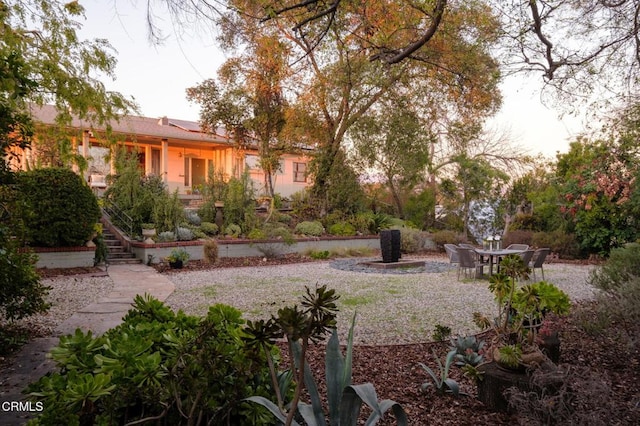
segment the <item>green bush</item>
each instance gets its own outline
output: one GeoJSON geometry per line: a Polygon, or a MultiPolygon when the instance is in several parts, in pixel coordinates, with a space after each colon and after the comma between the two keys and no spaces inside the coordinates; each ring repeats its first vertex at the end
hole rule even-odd
{"type": "Polygon", "coordinates": [[[37,256],[29,252],[20,251],[18,245],[8,229],[0,224],[0,251],[2,255],[0,259],[0,321],[20,319],[41,312],[46,312],[49,306],[45,301],[49,288],[42,285],[35,270],[35,264],[37,260],[37,256]]]}
{"type": "Polygon", "coordinates": [[[285,224],[277,223],[266,223],[263,228],[268,238],[273,239],[277,239],[281,240],[287,244],[291,244],[295,243],[295,239],[293,234],[289,227],[285,224]]]}
{"type": "Polygon", "coordinates": [[[263,229],[255,228],[251,230],[247,236],[247,238],[254,240],[263,240],[268,238],[266,233],[263,229]]]}
{"type": "MultiPolygon", "coordinates": [[[[140,232],[140,228],[143,223],[154,222],[154,213],[158,200],[164,200],[167,196],[166,186],[160,176],[154,175],[142,176],[139,168],[137,151],[129,152],[120,149],[116,155],[116,174],[110,178],[110,184],[104,195],[104,197],[108,204],[114,204],[131,218],[133,222],[133,233],[140,232]]],[[[117,226],[126,229],[126,223],[120,221],[119,216],[111,218],[117,226]]]]}
{"type": "Polygon", "coordinates": [[[504,237],[502,245],[506,247],[511,244],[525,244],[533,247],[533,238],[534,232],[527,230],[510,230],[504,237]]]}
{"type": "Polygon", "coordinates": [[[356,235],[356,231],[355,227],[351,224],[347,222],[338,222],[331,225],[328,231],[329,234],[339,236],[351,236],[356,235]]]}
{"type": "Polygon", "coordinates": [[[632,243],[622,248],[613,249],[610,253],[609,259],[600,267],[592,271],[589,278],[589,283],[599,289],[608,293],[617,293],[619,289],[626,283],[636,278],[640,278],[640,244],[636,243],[632,243]]]}
{"type": "Polygon", "coordinates": [[[95,196],[81,177],[69,169],[57,168],[49,168],[16,173],[16,177],[23,210],[21,215],[24,222],[27,242],[34,246],[57,247],[84,245],[90,238],[94,232],[94,226],[100,217],[100,210],[95,196]]]}
{"type": "Polygon", "coordinates": [[[425,235],[421,230],[414,228],[406,227],[397,228],[401,233],[401,251],[404,253],[415,253],[423,249],[425,245],[426,240],[425,235]]]}
{"type": "Polygon", "coordinates": [[[204,232],[205,234],[210,235],[216,235],[219,231],[218,227],[215,223],[207,222],[202,222],[200,225],[200,230],[204,232]]]}
{"type": "Polygon", "coordinates": [[[170,231],[175,233],[179,226],[185,219],[184,209],[178,195],[178,190],[176,189],[170,197],[166,192],[157,198],[153,212],[154,222],[158,227],[158,232],[170,231]]]}
{"type": "Polygon", "coordinates": [[[292,213],[301,220],[305,221],[309,221],[314,219],[319,216],[317,214],[317,209],[308,190],[304,189],[295,193],[291,197],[291,201],[292,213]]]}
{"type": "Polygon", "coordinates": [[[257,225],[257,218],[255,210],[256,207],[254,198],[255,194],[252,181],[248,173],[248,168],[240,178],[232,177],[228,182],[228,187],[224,203],[223,217],[225,226],[233,224],[240,226],[242,232],[247,233],[257,225]]]}
{"type": "Polygon", "coordinates": [[[225,228],[225,235],[230,237],[237,238],[241,235],[242,231],[241,227],[239,225],[235,224],[232,223],[225,228]]]}
{"type": "Polygon", "coordinates": [[[324,233],[324,229],[321,223],[316,221],[305,221],[296,225],[295,232],[297,234],[309,236],[320,236],[324,233]]]}
{"type": "MultiPolygon", "coordinates": [[[[35,424],[107,424],[144,423],[143,419],[164,424],[198,424],[268,425],[272,420],[265,410],[247,402],[245,398],[257,394],[266,397],[273,395],[265,353],[258,347],[247,344],[243,338],[244,321],[239,311],[226,305],[213,305],[205,318],[189,316],[181,312],[176,313],[159,301],[150,297],[136,296],[134,307],[125,317],[122,324],[96,338],[77,329],[76,334],[62,337],[58,346],[51,351],[51,356],[57,365],[57,370],[43,377],[28,389],[32,396],[43,403],[44,410],[36,420],[35,424]]],[[[277,353],[277,347],[265,342],[268,353],[277,353]]]]}
{"type": "Polygon", "coordinates": [[[532,235],[532,246],[540,248],[545,247],[550,248],[552,252],[557,253],[562,258],[576,258],[579,254],[579,247],[575,235],[566,233],[560,230],[549,232],[537,232],[532,235]]]}
{"type": "Polygon", "coordinates": [[[457,244],[462,242],[465,240],[463,236],[456,232],[448,230],[441,230],[443,231],[438,231],[431,234],[431,238],[434,243],[440,250],[444,250],[444,244],[457,244]]]}
{"type": "Polygon", "coordinates": [[[509,226],[508,232],[515,231],[536,231],[541,229],[541,225],[538,220],[536,216],[532,214],[518,213],[520,214],[516,214],[509,226]]]}

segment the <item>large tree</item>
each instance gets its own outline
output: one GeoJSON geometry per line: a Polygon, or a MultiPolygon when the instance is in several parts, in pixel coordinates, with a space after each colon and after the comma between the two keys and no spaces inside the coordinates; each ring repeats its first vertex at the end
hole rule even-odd
{"type": "Polygon", "coordinates": [[[285,121],[287,105],[282,86],[289,72],[287,64],[287,46],[275,37],[252,31],[242,33],[247,37],[243,39],[244,50],[225,62],[219,70],[217,80],[208,79],[195,87],[187,89],[187,97],[201,105],[200,121],[205,131],[214,132],[220,124],[233,136],[237,146],[257,145],[259,156],[259,164],[264,173],[264,184],[267,194],[273,197],[275,193],[275,184],[274,179],[279,168],[281,154],[293,148],[281,134],[285,121]]]}
{"type": "MultiPolygon", "coordinates": [[[[503,65],[510,72],[532,72],[543,77],[544,88],[555,88],[550,93],[565,106],[572,106],[570,100],[588,99],[591,94],[596,94],[595,99],[601,100],[605,96],[635,96],[640,67],[640,27],[638,23],[640,0],[522,1],[487,0],[484,6],[490,13],[500,16],[503,34],[500,51],[503,65]]],[[[354,28],[363,47],[367,49],[370,58],[389,65],[408,60],[433,62],[431,51],[439,33],[446,32],[445,25],[456,9],[465,8],[476,9],[481,2],[475,1],[437,0],[423,1],[407,0],[355,2],[343,0],[268,0],[260,2],[260,7],[251,8],[235,7],[234,1],[204,0],[164,0],[178,24],[187,23],[194,15],[204,20],[216,19],[230,7],[239,13],[247,13],[259,21],[274,21],[294,34],[305,38],[311,46],[320,46],[324,38],[331,38],[331,27],[341,14],[352,12],[354,28]]],[[[151,13],[150,24],[154,31],[151,35],[159,40],[161,36],[151,13]]],[[[153,12],[152,0],[147,0],[148,5],[153,12]]]]}

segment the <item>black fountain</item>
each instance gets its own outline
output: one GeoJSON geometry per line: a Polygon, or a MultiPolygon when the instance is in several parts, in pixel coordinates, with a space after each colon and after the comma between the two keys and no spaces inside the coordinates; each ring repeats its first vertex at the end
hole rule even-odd
{"type": "Polygon", "coordinates": [[[425,261],[415,260],[401,260],[401,234],[400,230],[382,230],[380,233],[380,243],[382,259],[381,261],[366,261],[359,264],[378,269],[418,268],[425,265],[425,261]]]}

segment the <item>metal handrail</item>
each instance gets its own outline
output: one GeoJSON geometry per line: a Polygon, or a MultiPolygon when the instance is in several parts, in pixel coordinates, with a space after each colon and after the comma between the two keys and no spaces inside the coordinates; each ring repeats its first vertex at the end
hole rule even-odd
{"type": "Polygon", "coordinates": [[[110,217],[115,219],[116,223],[120,226],[123,232],[129,237],[133,237],[134,224],[134,220],[116,204],[112,202],[105,200],[105,204],[103,209],[110,217]]]}

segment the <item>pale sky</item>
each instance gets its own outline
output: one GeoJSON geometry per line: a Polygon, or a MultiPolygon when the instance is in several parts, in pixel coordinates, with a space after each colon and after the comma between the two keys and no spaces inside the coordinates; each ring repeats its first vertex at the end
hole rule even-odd
{"type": "MultiPolygon", "coordinates": [[[[142,115],[148,117],[168,117],[178,119],[198,121],[199,107],[186,99],[186,88],[195,86],[207,78],[215,77],[217,68],[224,62],[225,57],[217,48],[214,40],[207,39],[205,34],[183,34],[180,38],[172,32],[170,20],[159,22],[167,38],[163,45],[155,47],[148,40],[144,6],[147,1],[115,0],[84,0],[80,3],[86,8],[86,20],[80,33],[83,38],[106,38],[117,51],[116,81],[104,80],[107,89],[119,92],[128,97],[134,97],[140,107],[142,115]]],[[[566,152],[570,141],[583,129],[579,120],[570,118],[559,119],[559,113],[542,105],[539,99],[539,89],[542,84],[534,79],[510,79],[503,86],[504,105],[500,113],[490,121],[490,125],[510,134],[515,144],[529,148],[531,154],[542,153],[547,156],[554,156],[557,151],[566,152]]]]}

